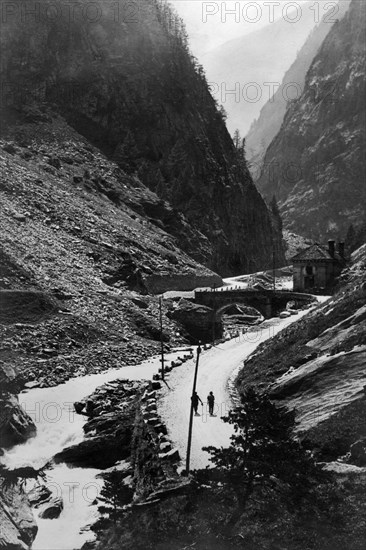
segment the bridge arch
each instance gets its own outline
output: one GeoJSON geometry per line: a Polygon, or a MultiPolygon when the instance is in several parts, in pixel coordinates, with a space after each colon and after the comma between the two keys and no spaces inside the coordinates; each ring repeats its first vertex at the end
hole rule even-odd
{"type": "MultiPolygon", "coordinates": [[[[218,309],[215,311],[215,315],[216,319],[218,319],[222,317],[225,313],[227,311],[233,307],[234,306],[243,307],[247,307],[255,311],[258,315],[258,317],[262,317],[263,319],[263,315],[261,311],[260,311],[256,308],[248,304],[243,301],[238,301],[234,302],[230,302],[222,306],[218,309]]],[[[250,316],[249,312],[247,315],[250,316]]],[[[245,313],[242,314],[245,315],[245,313]]]]}
{"type": "Polygon", "coordinates": [[[242,305],[255,308],[266,318],[270,318],[273,315],[283,310],[286,306],[287,302],[293,300],[299,303],[299,307],[311,303],[314,299],[312,295],[296,293],[288,291],[278,291],[250,289],[233,289],[235,290],[209,291],[195,291],[195,303],[207,306],[211,308],[215,311],[221,311],[222,316],[223,308],[232,304],[242,305]]]}

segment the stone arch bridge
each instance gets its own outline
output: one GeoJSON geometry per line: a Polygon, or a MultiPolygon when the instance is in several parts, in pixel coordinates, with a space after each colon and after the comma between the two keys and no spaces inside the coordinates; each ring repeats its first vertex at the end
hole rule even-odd
{"type": "Polygon", "coordinates": [[[289,301],[294,301],[298,308],[309,304],[314,301],[313,295],[282,290],[259,290],[238,288],[234,289],[230,286],[227,290],[223,287],[219,289],[204,289],[195,291],[195,303],[212,308],[216,314],[220,315],[225,312],[226,307],[235,304],[243,305],[252,307],[258,310],[265,318],[269,318],[283,311],[289,301]]]}

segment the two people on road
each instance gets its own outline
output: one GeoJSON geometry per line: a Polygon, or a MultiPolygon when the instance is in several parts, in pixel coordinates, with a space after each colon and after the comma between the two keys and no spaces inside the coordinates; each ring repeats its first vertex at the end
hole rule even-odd
{"type": "MultiPolygon", "coordinates": [[[[203,403],[196,391],[195,391],[191,398],[193,408],[196,416],[198,415],[198,407],[199,401],[203,406],[203,403]]],[[[210,416],[213,416],[215,398],[212,391],[211,390],[208,396],[207,395],[207,400],[209,411],[210,416]]]]}

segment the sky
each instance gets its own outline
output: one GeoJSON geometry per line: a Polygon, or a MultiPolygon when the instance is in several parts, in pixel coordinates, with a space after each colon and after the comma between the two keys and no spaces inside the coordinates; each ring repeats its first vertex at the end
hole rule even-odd
{"type": "MultiPolygon", "coordinates": [[[[309,9],[309,3],[304,0],[291,1],[287,0],[257,0],[253,1],[247,0],[234,1],[184,0],[169,0],[176,9],[185,22],[190,41],[191,52],[200,60],[205,53],[230,40],[257,30],[284,16],[289,18],[301,16],[301,9],[309,9]]],[[[317,11],[321,12],[324,7],[320,4],[333,3],[325,0],[319,0],[313,2],[314,18],[317,18],[317,11]]]]}

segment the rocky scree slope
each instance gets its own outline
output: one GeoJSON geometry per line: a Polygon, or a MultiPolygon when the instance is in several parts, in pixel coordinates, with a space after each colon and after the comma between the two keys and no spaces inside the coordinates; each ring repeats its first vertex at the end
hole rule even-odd
{"type": "MultiPolygon", "coordinates": [[[[158,299],[148,294],[150,278],[160,274],[168,288],[178,278],[193,286],[218,283],[222,280],[179,249],[174,238],[137,210],[140,203],[146,201],[165,209],[165,204],[138,182],[137,178],[127,175],[70,127],[62,118],[48,113],[45,121],[18,123],[7,130],[7,139],[0,139],[1,199],[0,236],[0,323],[1,339],[0,360],[13,366],[24,381],[44,385],[54,385],[71,376],[81,375],[118,365],[133,364],[157,352],[160,345],[160,333],[158,319],[158,299]]],[[[182,341],[183,336],[175,336],[180,328],[164,314],[172,302],[165,300],[163,318],[166,347],[182,341]]],[[[184,231],[184,219],[179,222],[184,231]]]]}
{"type": "Polygon", "coordinates": [[[317,240],[324,240],[338,234],[344,238],[349,224],[360,225],[365,218],[365,162],[364,158],[365,136],[365,46],[366,6],[364,2],[353,0],[345,16],[333,26],[323,43],[306,76],[304,91],[300,98],[292,103],[287,110],[281,129],[268,148],[264,160],[265,167],[257,183],[262,194],[268,198],[276,195],[286,228],[304,236],[317,240]]]}
{"type": "Polygon", "coordinates": [[[336,12],[333,5],[329,5],[329,9],[320,22],[310,33],[306,41],[298,53],[294,62],[285,74],[279,87],[276,92],[262,108],[258,119],[253,122],[246,137],[246,149],[247,159],[251,166],[251,173],[256,181],[260,176],[263,159],[267,148],[280,129],[285,115],[287,106],[303,92],[306,74],[316,54],[335,21],[343,17],[349,6],[351,0],[341,0],[338,4],[336,12]]]}
{"type": "MultiPolygon", "coordinates": [[[[142,183],[185,215],[191,224],[207,237],[210,246],[205,248],[196,233],[190,240],[180,226],[166,224],[166,229],[178,238],[178,244],[191,255],[222,275],[237,274],[267,267],[273,239],[277,252],[276,257],[284,263],[281,236],[276,228],[272,229],[270,215],[248,172],[245,162],[239,160],[221,115],[208,89],[203,70],[189,53],[186,34],[181,21],[166,3],[153,0],[139,1],[133,4],[137,17],[127,17],[128,4],[120,3],[120,13],[116,14],[109,2],[98,2],[101,12],[94,23],[84,15],[83,0],[72,17],[67,17],[69,2],[59,1],[59,16],[52,21],[48,18],[7,17],[1,35],[2,61],[1,79],[7,83],[6,106],[28,111],[44,102],[55,104],[72,126],[116,161],[122,169],[131,174],[137,174],[142,183]]],[[[159,207],[148,205],[145,209],[151,217],[159,218],[159,207]]],[[[21,2],[14,2],[15,10],[21,10],[21,2]]]]}
{"type": "Polygon", "coordinates": [[[365,377],[366,341],[366,244],[352,255],[353,263],[343,274],[340,289],[333,297],[317,307],[298,322],[288,327],[273,339],[260,346],[255,354],[247,360],[237,379],[239,387],[253,385],[263,390],[268,390],[272,398],[297,410],[298,428],[309,447],[317,451],[322,459],[333,460],[351,453],[345,460],[359,466],[366,466],[366,435],[364,417],[366,410],[365,377]],[[359,453],[352,453],[352,446],[358,441],[359,453]]]}

